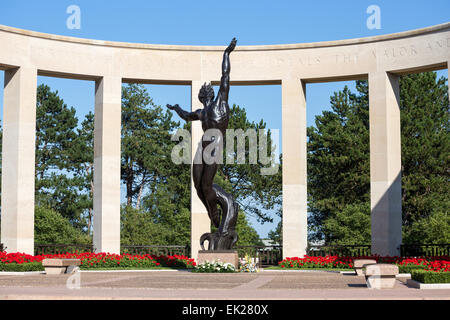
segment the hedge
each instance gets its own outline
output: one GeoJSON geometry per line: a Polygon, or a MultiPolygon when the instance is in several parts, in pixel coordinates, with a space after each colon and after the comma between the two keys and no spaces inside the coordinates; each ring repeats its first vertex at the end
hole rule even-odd
{"type": "Polygon", "coordinates": [[[410,273],[415,270],[423,270],[428,266],[424,265],[406,264],[404,265],[398,265],[399,271],[399,273],[410,273]]]}
{"type": "Polygon", "coordinates": [[[440,272],[421,270],[412,270],[411,273],[411,279],[422,283],[450,283],[450,272],[440,272]]]}
{"type": "Polygon", "coordinates": [[[32,262],[19,264],[17,263],[1,263],[0,261],[0,271],[15,272],[39,271],[43,271],[45,270],[41,262],[32,262]]]}

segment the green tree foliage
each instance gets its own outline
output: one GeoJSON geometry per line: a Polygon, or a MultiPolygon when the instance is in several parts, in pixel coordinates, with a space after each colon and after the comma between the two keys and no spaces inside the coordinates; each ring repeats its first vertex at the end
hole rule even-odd
{"type": "Polygon", "coordinates": [[[162,224],[156,222],[152,219],[152,215],[148,212],[136,209],[130,206],[123,206],[121,212],[121,244],[126,245],[162,245],[169,244],[166,237],[170,230],[162,224]]]}
{"type": "MultiPolygon", "coordinates": [[[[190,244],[190,221],[191,173],[189,164],[174,164],[171,159],[172,149],[177,142],[171,140],[170,134],[180,125],[171,120],[171,113],[162,111],[160,107],[153,103],[145,87],[137,85],[129,85],[123,89],[122,100],[122,180],[127,187],[127,206],[122,211],[122,239],[124,243],[135,244],[156,244],[160,245],[173,244],[190,244]],[[139,223],[142,227],[136,228],[133,223],[139,223]],[[150,141],[155,141],[155,145],[151,145],[150,141]],[[135,211],[130,207],[134,205],[135,211]]],[[[237,230],[241,230],[239,244],[251,245],[256,243],[258,238],[256,231],[250,227],[245,217],[245,213],[241,211],[241,216],[238,220],[237,230]]],[[[215,180],[229,192],[235,191],[229,177],[227,180],[220,170],[215,180]]],[[[244,110],[236,107],[232,110],[240,110],[233,119],[242,119],[248,123],[244,110]]],[[[244,183],[251,179],[242,172],[240,176],[244,183]]],[[[228,167],[227,171],[234,175],[237,170],[228,167]]],[[[190,124],[184,124],[184,129],[190,130],[190,124]]],[[[238,190],[235,194],[240,195],[238,190]]]]}
{"type": "MultiPolygon", "coordinates": [[[[233,153],[234,163],[230,164],[224,158],[224,164],[219,167],[218,175],[224,180],[230,183],[230,188],[229,192],[233,194],[241,209],[247,213],[254,216],[261,222],[273,222],[272,214],[276,214],[281,215],[281,209],[282,197],[281,192],[282,186],[281,179],[282,175],[281,164],[273,175],[261,175],[261,168],[268,168],[270,164],[262,164],[258,153],[258,160],[256,164],[250,164],[250,150],[248,137],[245,140],[245,163],[240,165],[236,154],[237,148],[237,139],[234,139],[233,153]]],[[[230,118],[228,128],[245,132],[248,130],[255,130],[258,141],[258,146],[261,147],[261,140],[267,141],[268,148],[267,155],[277,157],[274,153],[276,142],[272,141],[272,135],[270,129],[268,131],[266,123],[262,120],[258,123],[252,122],[248,119],[245,109],[234,104],[230,111],[230,118]],[[266,129],[266,134],[260,136],[259,130],[266,129]]],[[[227,147],[225,142],[224,149],[226,153],[227,147]]],[[[259,152],[259,148],[255,151],[259,152]]]]}
{"type": "Polygon", "coordinates": [[[81,214],[82,218],[82,226],[87,223],[87,233],[90,234],[92,230],[93,212],[93,193],[94,189],[93,176],[94,144],[94,114],[90,111],[85,117],[81,124],[81,128],[77,129],[77,137],[73,147],[69,150],[73,165],[72,170],[75,172],[76,182],[78,186],[78,198],[79,208],[83,210],[81,214]]]}
{"type": "MultiPolygon", "coordinates": [[[[122,102],[122,180],[127,187],[127,205],[122,212],[125,217],[122,221],[122,238],[126,243],[139,244],[185,244],[190,243],[190,196],[191,175],[189,164],[174,164],[171,160],[171,153],[174,145],[179,142],[171,141],[170,134],[180,125],[171,120],[171,113],[163,113],[160,107],[154,104],[144,86],[130,85],[123,89],[122,102]],[[130,221],[136,221],[142,224],[147,223],[149,227],[135,228],[130,221]],[[158,141],[157,145],[153,145],[148,141],[158,141]],[[138,210],[131,210],[132,205],[138,210]],[[142,203],[137,205],[140,198],[142,203]]],[[[253,182],[261,199],[265,191],[263,188],[269,188],[269,183],[264,184],[259,177],[259,171],[255,175],[250,169],[238,171],[240,166],[228,166],[216,174],[216,182],[240,199],[248,198],[252,196],[251,186],[253,182]],[[247,189],[235,190],[232,183],[237,177],[241,179],[242,183],[247,185],[247,189]],[[223,174],[224,170],[228,175],[223,174]]],[[[242,210],[236,229],[241,230],[239,245],[249,245],[257,243],[259,238],[255,230],[251,228],[242,210]]],[[[244,124],[238,128],[258,127],[248,121],[244,109],[234,106],[232,114],[232,121],[236,123],[243,120],[244,124]]],[[[184,129],[190,129],[190,124],[184,124],[184,129]]],[[[260,126],[266,126],[262,122],[260,126]]]]}
{"type": "Polygon", "coordinates": [[[180,124],[173,121],[171,113],[154,104],[145,87],[141,85],[131,84],[122,89],[122,180],[126,187],[126,194],[127,202],[122,212],[125,217],[123,221],[122,238],[126,243],[138,245],[143,244],[165,245],[172,244],[190,244],[190,165],[184,164],[176,165],[172,163],[171,156],[172,149],[176,142],[171,140],[171,134],[180,124]],[[147,227],[133,229],[132,220],[141,223],[150,223],[147,227]]]}
{"type": "Polygon", "coordinates": [[[170,140],[170,133],[174,128],[178,124],[171,120],[172,114],[167,110],[163,111],[161,107],[154,104],[147,91],[143,85],[135,84],[127,84],[129,85],[122,87],[122,165],[121,174],[122,180],[126,187],[126,191],[127,205],[134,205],[135,208],[140,208],[145,189],[149,188],[152,193],[158,184],[167,183],[164,179],[164,172],[167,166],[171,164],[170,152],[174,143],[170,140]]]}
{"type": "Polygon", "coordinates": [[[348,245],[354,245],[370,243],[370,213],[370,208],[369,203],[357,203],[353,204],[348,204],[341,210],[336,212],[334,216],[329,218],[324,221],[323,229],[325,233],[333,235],[334,241],[336,243],[348,245]]]}
{"type": "MultiPolygon", "coordinates": [[[[122,243],[127,244],[185,244],[190,242],[190,165],[174,165],[170,158],[172,148],[177,142],[171,141],[170,135],[180,125],[171,120],[171,114],[154,104],[143,86],[130,85],[123,88],[122,103],[122,180],[126,187],[127,206],[122,207],[122,243]]],[[[316,117],[316,126],[308,128],[308,183],[310,240],[325,239],[327,243],[347,244],[370,243],[370,201],[368,84],[364,81],[357,81],[357,94],[352,93],[347,87],[331,96],[331,109],[316,117]]],[[[436,79],[436,73],[424,73],[400,77],[400,92],[402,148],[402,166],[403,243],[441,243],[450,241],[449,156],[450,149],[448,89],[444,79],[436,79]]],[[[46,85],[39,85],[37,92],[36,158],[36,241],[51,243],[86,243],[92,222],[93,162],[93,114],[89,113],[79,127],[74,108],[68,108],[62,99],[46,85]]],[[[270,211],[274,210],[281,215],[281,166],[275,175],[264,176],[260,174],[261,164],[249,164],[248,143],[246,141],[246,164],[225,164],[221,166],[215,180],[238,200],[241,210],[237,226],[240,238],[238,245],[259,244],[257,232],[249,226],[246,214],[253,214],[262,222],[271,221],[270,211]]],[[[235,105],[231,108],[230,129],[264,129],[267,125],[262,121],[258,123],[248,121],[244,108],[235,105]]],[[[281,222],[269,237],[281,244],[281,222]]]]}
{"type": "Polygon", "coordinates": [[[70,223],[67,218],[63,217],[61,214],[54,210],[49,208],[35,206],[35,242],[43,244],[91,244],[91,238],[78,229],[74,228],[70,223]]]}
{"type": "MultiPolygon", "coordinates": [[[[341,241],[342,230],[334,234],[336,224],[329,219],[336,219],[337,214],[341,213],[340,220],[347,220],[343,215],[349,214],[353,216],[354,209],[343,210],[349,205],[353,205],[365,210],[363,214],[370,215],[370,210],[364,204],[370,201],[369,133],[368,92],[367,82],[357,81],[357,88],[359,95],[352,94],[347,87],[333,95],[330,100],[332,111],[325,111],[322,115],[316,116],[315,127],[307,128],[308,140],[308,192],[309,200],[308,204],[310,213],[309,226],[312,236],[312,240],[318,240],[325,239],[326,243],[335,243],[341,241]]],[[[365,236],[363,243],[370,243],[370,238],[365,231],[365,236]]],[[[341,226],[351,230],[351,225],[341,226]]],[[[370,228],[370,224],[366,224],[366,228],[370,228]]]]}
{"type": "MultiPolygon", "coordinates": [[[[76,129],[78,121],[74,107],[69,108],[59,96],[57,91],[53,92],[48,86],[41,84],[37,89],[36,124],[36,150],[35,193],[37,205],[54,209],[70,220],[72,224],[81,228],[86,226],[86,222],[83,216],[84,211],[92,206],[91,202],[85,194],[86,180],[85,176],[80,175],[80,166],[79,159],[86,146],[86,142],[78,135],[76,129]]],[[[91,152],[90,163],[93,157],[91,152]]]]}
{"type": "MultiPolygon", "coordinates": [[[[189,164],[175,165],[171,160],[172,147],[178,142],[171,140],[171,135],[180,124],[173,121],[171,113],[154,104],[147,91],[143,85],[130,84],[122,88],[122,138],[121,177],[126,189],[126,201],[121,210],[121,240],[124,245],[162,245],[190,243],[190,216],[191,176],[189,164]]],[[[85,243],[89,238],[92,223],[94,114],[88,113],[79,127],[74,107],[70,109],[59,96],[46,85],[39,85],[37,97],[36,165],[36,243],[85,243]]],[[[258,234],[248,223],[245,210],[255,213],[265,221],[270,218],[262,212],[279,203],[281,188],[281,168],[277,175],[261,177],[259,173],[260,165],[225,165],[216,176],[217,182],[239,199],[242,208],[237,227],[240,237],[238,245],[260,244],[258,234]],[[253,199],[256,204],[246,205],[247,199],[253,199]]],[[[231,122],[235,128],[266,128],[263,122],[256,124],[248,121],[244,109],[234,105],[231,122]]],[[[190,124],[184,124],[184,129],[190,129],[190,124]]]]}
{"type": "Polygon", "coordinates": [[[450,241],[450,216],[447,211],[442,211],[438,209],[435,209],[427,216],[412,223],[406,228],[404,228],[404,243],[425,243],[430,244],[434,243],[439,244],[448,244],[450,241]]]}
{"type": "MultiPolygon", "coordinates": [[[[316,127],[308,127],[308,180],[309,210],[311,214],[309,225],[313,240],[325,239],[326,243],[349,244],[370,243],[370,166],[368,102],[368,86],[366,81],[357,81],[357,94],[351,93],[347,87],[331,96],[332,110],[316,117],[316,127]]],[[[450,186],[449,177],[450,157],[448,88],[444,78],[436,79],[436,74],[431,72],[404,76],[400,78],[401,137],[402,141],[402,201],[403,223],[403,243],[447,243],[450,236],[449,202],[450,186]]]]}
{"type": "Polygon", "coordinates": [[[411,75],[401,78],[400,85],[401,124],[402,142],[402,189],[403,237],[405,243],[448,243],[450,236],[450,200],[449,196],[450,192],[450,113],[448,95],[448,89],[444,78],[437,79],[436,73],[430,72],[411,75]]]}
{"type": "Polygon", "coordinates": [[[280,220],[275,229],[271,230],[268,234],[268,238],[274,242],[272,243],[282,244],[282,220],[281,222],[280,220]]]}
{"type": "Polygon", "coordinates": [[[264,245],[260,239],[259,235],[255,229],[250,225],[244,211],[240,211],[238,216],[238,220],[236,226],[236,231],[238,235],[238,240],[235,246],[243,246],[264,245]]]}

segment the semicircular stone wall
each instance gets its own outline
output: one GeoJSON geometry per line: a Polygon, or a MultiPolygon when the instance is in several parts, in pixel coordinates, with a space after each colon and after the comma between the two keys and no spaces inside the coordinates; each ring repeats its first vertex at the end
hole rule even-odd
{"type": "MultiPolygon", "coordinates": [[[[99,252],[120,252],[120,154],[121,86],[123,82],[192,85],[192,109],[202,108],[196,97],[201,84],[205,82],[219,83],[221,73],[220,65],[224,47],[208,46],[181,46],[126,43],[84,39],[40,33],[0,25],[0,69],[5,70],[2,164],[2,191],[1,240],[10,252],[24,252],[32,254],[34,250],[34,195],[36,96],[37,75],[42,75],[95,81],[94,194],[94,249],[99,252]]],[[[306,83],[360,79],[369,80],[371,209],[372,253],[383,255],[398,255],[401,242],[401,160],[399,94],[398,75],[447,68],[450,60],[450,22],[426,28],[387,35],[356,39],[311,43],[258,46],[238,46],[231,57],[231,85],[282,84],[283,206],[283,257],[303,256],[307,249],[306,122],[306,83]]],[[[191,187],[191,256],[197,258],[200,235],[210,230],[210,222],[205,210],[191,187]]],[[[193,151],[202,134],[200,125],[194,122],[192,131],[193,151]]]]}

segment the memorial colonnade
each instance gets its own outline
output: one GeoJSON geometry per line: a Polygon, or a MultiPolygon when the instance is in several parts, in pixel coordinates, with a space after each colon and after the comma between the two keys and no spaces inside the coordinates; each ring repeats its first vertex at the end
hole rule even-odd
{"type": "MultiPolygon", "coordinates": [[[[217,83],[220,79],[220,65],[223,46],[181,46],[128,43],[83,39],[34,32],[0,25],[0,69],[5,70],[4,93],[2,167],[1,210],[1,241],[9,252],[34,253],[34,194],[35,172],[36,88],[38,75],[90,80],[95,82],[94,179],[94,249],[99,252],[120,253],[120,148],[121,126],[121,83],[177,84],[192,85],[192,109],[202,108],[196,96],[203,82],[217,83]]],[[[450,60],[450,23],[388,35],[356,39],[311,43],[257,46],[238,46],[231,57],[231,85],[279,84],[282,90],[283,202],[283,257],[303,256],[307,249],[306,83],[362,79],[369,80],[371,212],[372,253],[383,255],[398,255],[401,242],[401,152],[399,96],[399,75],[447,68],[450,60]]],[[[192,185],[191,190],[191,256],[196,258],[201,234],[210,231],[210,220],[192,185]]],[[[202,134],[200,123],[194,122],[192,128],[193,153],[202,134]]]]}

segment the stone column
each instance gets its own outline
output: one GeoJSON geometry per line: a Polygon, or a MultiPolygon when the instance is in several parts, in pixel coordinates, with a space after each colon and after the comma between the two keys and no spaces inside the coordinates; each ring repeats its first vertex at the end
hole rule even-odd
{"type": "Polygon", "coordinates": [[[5,71],[4,90],[2,157],[1,228],[1,238],[0,242],[4,244],[7,252],[21,252],[34,255],[34,218],[35,152],[36,110],[37,71],[35,68],[21,67],[5,71]]]}
{"type": "MultiPolygon", "coordinates": [[[[192,178],[192,169],[191,171],[191,257],[198,261],[198,252],[200,249],[200,239],[201,235],[211,231],[211,223],[204,205],[198,197],[194,185],[192,178]]],[[[201,141],[203,133],[200,120],[191,122],[192,160],[193,160],[197,150],[199,142],[201,141]]],[[[203,106],[198,99],[198,94],[200,89],[204,82],[202,81],[192,81],[191,90],[191,109],[192,111],[203,108],[203,106]]]]}
{"type": "Polygon", "coordinates": [[[399,81],[398,76],[381,71],[369,74],[370,135],[370,168],[371,190],[371,222],[372,254],[396,256],[400,254],[400,246],[402,239],[402,205],[401,182],[401,142],[399,96],[399,81]]]}
{"type": "Polygon", "coordinates": [[[306,85],[298,79],[282,79],[282,139],[283,161],[282,172],[283,194],[282,236],[283,240],[283,258],[290,257],[302,257],[306,254],[307,244],[307,162],[306,127],[306,85]]]}
{"type": "Polygon", "coordinates": [[[94,212],[93,231],[93,243],[95,252],[99,252],[120,253],[120,203],[121,135],[121,77],[104,77],[96,82],[95,95],[94,164],[94,199],[93,208],[94,212]]]}

